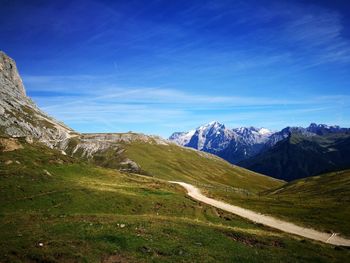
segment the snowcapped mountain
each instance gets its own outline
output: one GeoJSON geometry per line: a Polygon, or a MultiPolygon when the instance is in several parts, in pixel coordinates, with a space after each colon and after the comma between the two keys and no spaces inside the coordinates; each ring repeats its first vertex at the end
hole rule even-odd
{"type": "Polygon", "coordinates": [[[236,128],[232,129],[239,137],[239,138],[247,144],[251,145],[255,144],[264,143],[273,132],[265,128],[245,127],[239,127],[241,128],[236,128]]]}
{"type": "Polygon", "coordinates": [[[264,144],[268,139],[272,132],[265,128],[245,127],[230,129],[225,127],[225,125],[215,121],[213,121],[196,129],[189,132],[176,132],[169,137],[169,140],[174,142],[180,145],[197,149],[203,151],[215,154],[233,163],[235,163],[252,156],[258,153],[263,148],[264,144]]]}
{"type": "Polygon", "coordinates": [[[277,132],[272,132],[266,128],[246,127],[235,128],[231,129],[216,121],[214,121],[187,132],[176,132],[169,137],[169,140],[179,145],[193,148],[220,156],[230,162],[235,164],[239,162],[253,157],[272,148],[279,142],[288,138],[293,134],[297,134],[304,137],[321,136],[329,134],[350,132],[350,129],[337,126],[330,126],[323,124],[319,124],[311,123],[309,127],[305,128],[301,127],[287,127],[277,132]]]}
{"type": "MultiPolygon", "coordinates": [[[[225,125],[219,123],[215,121],[199,127],[194,132],[186,146],[201,150],[208,152],[215,152],[226,147],[230,140],[234,139],[234,135],[232,131],[228,129],[226,129],[225,125]]],[[[185,134],[188,136],[190,134],[185,134]]]]}

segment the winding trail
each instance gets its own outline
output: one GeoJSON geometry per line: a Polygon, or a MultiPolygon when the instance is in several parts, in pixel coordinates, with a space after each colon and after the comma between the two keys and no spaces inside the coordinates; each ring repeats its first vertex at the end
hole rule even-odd
{"type": "Polygon", "coordinates": [[[179,184],[187,190],[189,196],[197,200],[215,207],[235,214],[241,217],[245,218],[254,222],[258,223],[289,233],[304,237],[310,239],[320,241],[329,244],[340,246],[350,246],[350,240],[343,238],[339,236],[335,233],[330,234],[328,233],[320,232],[314,229],[301,227],[291,223],[274,218],[274,217],[265,215],[246,209],[207,197],[202,194],[199,189],[192,185],[187,183],[182,182],[170,181],[172,183],[179,184]]]}

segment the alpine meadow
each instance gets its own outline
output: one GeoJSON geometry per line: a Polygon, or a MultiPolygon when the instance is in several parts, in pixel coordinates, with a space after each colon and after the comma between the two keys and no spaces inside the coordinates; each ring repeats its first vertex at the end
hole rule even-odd
{"type": "Polygon", "coordinates": [[[91,262],[114,263],[143,262],[350,262],[350,42],[350,5],[347,1],[301,0],[233,1],[219,0],[191,1],[61,0],[0,0],[1,7],[0,26],[0,262],[46,262],[91,262]]]}

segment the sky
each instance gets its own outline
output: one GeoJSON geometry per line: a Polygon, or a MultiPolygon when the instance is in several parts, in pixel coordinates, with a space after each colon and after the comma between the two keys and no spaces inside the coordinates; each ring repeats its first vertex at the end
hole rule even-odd
{"type": "Polygon", "coordinates": [[[311,122],[331,124],[350,127],[350,3],[346,1],[329,0],[319,1],[249,1],[210,1],[126,0],[120,1],[76,0],[69,1],[31,0],[0,0],[1,11],[0,22],[0,48],[15,60],[25,85],[27,93],[42,109],[79,132],[123,132],[132,131],[168,137],[172,132],[190,130],[215,119],[229,127],[254,126],[278,130],[287,126],[308,126],[311,122]]]}

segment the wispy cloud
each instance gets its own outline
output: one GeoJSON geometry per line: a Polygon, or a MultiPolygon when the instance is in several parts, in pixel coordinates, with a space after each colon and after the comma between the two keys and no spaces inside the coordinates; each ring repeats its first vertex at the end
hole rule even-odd
{"type": "Polygon", "coordinates": [[[77,126],[91,124],[99,130],[105,130],[112,127],[121,131],[130,125],[152,125],[156,127],[162,127],[159,133],[166,136],[172,131],[182,128],[186,129],[214,119],[233,125],[241,126],[246,125],[253,125],[266,126],[270,123],[275,126],[269,128],[276,128],[276,123],[279,123],[278,127],[287,122],[308,116],[316,116],[328,112],[333,112],[342,107],[340,102],[348,101],[350,97],[341,95],[335,96],[317,96],[300,99],[277,99],[273,97],[224,96],[211,96],[203,94],[193,94],[178,90],[154,88],[109,88],[91,96],[77,99],[77,97],[66,97],[63,103],[61,97],[52,97],[44,99],[40,97],[35,98],[43,108],[46,111],[70,124],[72,123],[77,126]]]}

